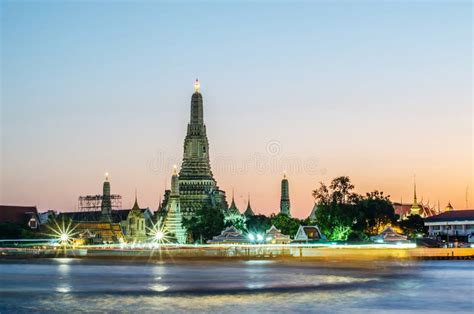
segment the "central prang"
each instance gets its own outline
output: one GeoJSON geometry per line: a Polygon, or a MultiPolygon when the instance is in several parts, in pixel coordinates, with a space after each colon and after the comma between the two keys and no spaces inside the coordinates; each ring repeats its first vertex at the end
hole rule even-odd
{"type": "MultiPolygon", "coordinates": [[[[184,148],[183,159],[179,175],[179,195],[181,211],[184,217],[189,218],[194,216],[196,211],[206,206],[214,207],[224,212],[228,207],[225,196],[225,192],[219,189],[211,171],[209,152],[209,145],[203,115],[203,98],[200,92],[200,85],[198,80],[196,80],[191,100],[191,104],[190,121],[187,127],[187,134],[184,141],[184,148]]],[[[161,208],[165,210],[168,202],[168,193],[165,193],[165,198],[161,208]]]]}

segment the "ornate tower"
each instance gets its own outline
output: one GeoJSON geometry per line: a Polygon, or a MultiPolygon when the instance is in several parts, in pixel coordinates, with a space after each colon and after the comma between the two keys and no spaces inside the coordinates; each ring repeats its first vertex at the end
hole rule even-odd
{"type": "Polygon", "coordinates": [[[286,177],[286,172],[281,182],[281,192],[280,209],[280,213],[286,215],[291,216],[290,209],[289,189],[289,185],[288,181],[286,177]]]}
{"type": "Polygon", "coordinates": [[[171,181],[171,189],[167,205],[166,211],[166,215],[163,228],[167,233],[172,234],[178,243],[186,243],[186,234],[185,230],[182,225],[182,217],[180,203],[180,195],[179,180],[176,167],[175,165],[171,181]]]}
{"type": "Polygon", "coordinates": [[[112,207],[111,203],[110,184],[108,176],[108,173],[105,174],[105,179],[103,185],[103,191],[101,207],[101,220],[106,221],[110,221],[111,219],[111,213],[112,207]]]}
{"type": "Polygon", "coordinates": [[[412,206],[410,210],[410,214],[415,215],[420,215],[420,207],[417,201],[416,186],[416,179],[414,182],[414,198],[412,206]]]}
{"type": "Polygon", "coordinates": [[[197,78],[194,85],[194,92],[191,99],[190,121],[187,127],[187,134],[185,138],[183,160],[179,176],[179,190],[182,214],[187,217],[193,216],[194,212],[204,206],[211,206],[216,207],[223,211],[227,210],[227,203],[225,199],[225,192],[220,190],[212,174],[209,157],[209,147],[203,115],[203,98],[200,92],[200,85],[197,78]]]}

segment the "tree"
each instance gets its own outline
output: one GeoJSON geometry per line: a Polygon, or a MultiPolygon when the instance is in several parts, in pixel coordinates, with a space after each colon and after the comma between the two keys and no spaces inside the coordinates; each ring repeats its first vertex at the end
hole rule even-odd
{"type": "Polygon", "coordinates": [[[226,227],[233,226],[236,228],[241,231],[246,231],[247,229],[246,223],[247,219],[244,215],[233,213],[231,214],[226,214],[224,219],[224,223],[226,227]]]}
{"type": "Polygon", "coordinates": [[[388,224],[395,225],[397,221],[397,216],[395,215],[395,211],[391,202],[389,196],[385,196],[383,192],[375,191],[368,193],[367,192],[365,197],[360,197],[356,205],[356,220],[352,230],[359,232],[363,232],[369,235],[378,235],[388,224]]]}
{"type": "Polygon", "coordinates": [[[329,187],[321,182],[319,188],[313,191],[313,196],[317,204],[316,213],[316,220],[320,229],[329,239],[336,240],[346,240],[348,235],[351,233],[352,227],[357,217],[355,210],[355,205],[360,197],[351,191],[355,188],[350,181],[349,177],[342,176],[333,179],[329,187]]]}
{"type": "Polygon", "coordinates": [[[255,215],[253,216],[249,216],[246,221],[246,225],[248,232],[259,233],[265,233],[271,226],[271,220],[267,217],[264,215],[255,215]]]}
{"type": "Polygon", "coordinates": [[[428,230],[428,228],[424,226],[424,221],[422,217],[418,215],[410,215],[406,219],[401,221],[399,224],[401,228],[404,232],[407,235],[413,237],[417,235],[418,234],[423,234],[421,235],[427,234],[428,230]]]}
{"type": "Polygon", "coordinates": [[[273,225],[278,229],[284,234],[293,237],[295,236],[299,228],[299,227],[302,223],[302,221],[296,218],[293,218],[285,214],[280,213],[276,215],[272,215],[270,218],[272,226],[273,225]]]}
{"type": "Polygon", "coordinates": [[[37,230],[33,230],[29,228],[26,224],[21,224],[10,222],[4,222],[0,224],[0,239],[26,239],[37,238],[41,237],[41,229],[37,230]]]}
{"type": "Polygon", "coordinates": [[[187,229],[188,233],[193,241],[200,241],[205,242],[210,239],[214,236],[218,235],[223,230],[224,226],[224,215],[220,209],[210,205],[205,205],[200,209],[196,211],[195,216],[189,219],[183,218],[183,224],[187,229]]]}

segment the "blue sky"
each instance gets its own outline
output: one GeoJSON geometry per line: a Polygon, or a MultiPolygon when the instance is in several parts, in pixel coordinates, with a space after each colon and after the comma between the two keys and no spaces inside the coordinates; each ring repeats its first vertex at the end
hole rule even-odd
{"type": "Polygon", "coordinates": [[[124,205],[129,205],[137,187],[142,205],[155,208],[169,178],[168,161],[179,165],[194,79],[200,77],[205,104],[205,117],[216,179],[225,191],[236,190],[237,202],[243,207],[249,191],[255,208],[267,214],[279,208],[278,189],[281,172],[292,162],[315,161],[317,171],[289,171],[291,198],[300,217],[311,209],[311,192],[319,181],[327,181],[337,175],[350,175],[360,193],[380,188],[397,200],[411,198],[413,174],[417,175],[420,194],[433,203],[439,199],[443,207],[450,199],[458,207],[465,207],[465,191],[472,183],[472,4],[467,1],[452,2],[444,1],[326,1],[298,2],[280,1],[172,2],[138,1],[124,2],[2,1],[2,17],[2,177],[1,203],[36,204],[41,208],[74,209],[79,195],[99,192],[104,171],[110,172],[113,192],[124,195],[124,205]],[[225,169],[226,162],[240,166],[261,155],[266,156],[268,143],[278,142],[278,156],[269,156],[276,165],[266,172],[250,166],[235,174],[225,169]],[[167,161],[165,166],[149,166],[164,155],[167,161]]]}

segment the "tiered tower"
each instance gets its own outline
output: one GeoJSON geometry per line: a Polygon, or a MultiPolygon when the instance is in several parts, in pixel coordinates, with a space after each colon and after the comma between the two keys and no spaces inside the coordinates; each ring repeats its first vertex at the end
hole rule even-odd
{"type": "Polygon", "coordinates": [[[103,185],[103,191],[101,207],[101,220],[104,221],[111,221],[111,214],[112,208],[111,199],[110,188],[110,184],[108,176],[108,173],[105,174],[105,179],[103,185]]]}
{"type": "Polygon", "coordinates": [[[283,178],[281,182],[281,194],[280,209],[280,213],[286,215],[291,216],[290,209],[289,188],[289,184],[285,173],[283,178]]]}
{"type": "Polygon", "coordinates": [[[224,192],[220,190],[212,174],[209,157],[209,146],[203,116],[203,99],[201,94],[199,81],[196,79],[194,87],[194,91],[191,101],[191,115],[190,122],[187,127],[187,134],[185,138],[183,160],[179,176],[179,189],[181,208],[183,215],[187,217],[192,217],[197,210],[205,206],[217,207],[224,212],[228,208],[224,192]]]}
{"type": "Polygon", "coordinates": [[[182,217],[180,205],[180,193],[179,180],[176,167],[175,165],[171,181],[171,189],[168,200],[166,208],[166,215],[163,228],[165,232],[173,235],[178,243],[186,243],[186,234],[185,230],[182,225],[182,217]]]}

